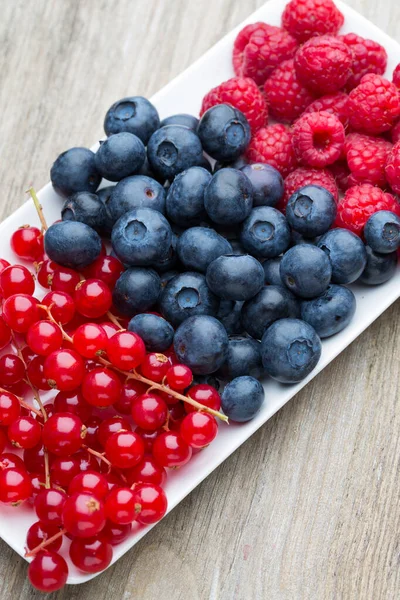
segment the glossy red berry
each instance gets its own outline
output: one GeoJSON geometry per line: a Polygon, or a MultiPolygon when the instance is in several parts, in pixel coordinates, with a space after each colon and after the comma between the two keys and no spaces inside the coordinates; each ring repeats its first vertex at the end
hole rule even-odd
{"type": "Polygon", "coordinates": [[[171,365],[169,361],[168,357],[163,354],[157,353],[151,353],[146,355],[141,364],[141,372],[143,376],[155,382],[161,382],[164,378],[168,370],[171,365]]]}
{"type": "Polygon", "coordinates": [[[11,386],[17,383],[23,379],[25,375],[25,370],[24,365],[21,359],[17,356],[13,354],[5,354],[0,357],[0,386],[11,386]]]}
{"type": "Polygon", "coordinates": [[[113,289],[117,280],[124,270],[124,268],[122,264],[116,257],[108,255],[102,255],[82,271],[86,279],[95,279],[103,281],[110,289],[113,289]]]}
{"type": "Polygon", "coordinates": [[[30,476],[25,470],[17,467],[10,467],[0,471],[0,502],[7,504],[18,505],[28,499],[32,492],[32,485],[30,476]]]}
{"type": "Polygon", "coordinates": [[[44,367],[45,357],[34,356],[27,366],[27,372],[29,379],[34,386],[40,390],[50,390],[50,386],[44,373],[44,367]]]}
{"type": "Polygon", "coordinates": [[[142,429],[153,431],[159,429],[166,421],[168,410],[166,403],[160,396],[153,392],[151,392],[138,397],[132,404],[131,412],[134,423],[142,429]]]}
{"type": "MultiPolygon", "coordinates": [[[[191,387],[187,395],[194,400],[205,406],[214,410],[219,411],[221,406],[221,399],[219,394],[216,389],[209,385],[205,384],[198,384],[191,387]]],[[[188,413],[199,410],[195,407],[194,407],[188,403],[185,403],[185,411],[188,413]]]]}
{"type": "Polygon", "coordinates": [[[78,285],[81,280],[79,273],[73,270],[66,267],[60,266],[54,273],[51,278],[51,284],[50,286],[51,290],[56,291],[64,292],[72,296],[74,295],[76,286],[78,285]]]}
{"type": "Polygon", "coordinates": [[[153,455],[158,464],[164,467],[178,467],[182,466],[188,462],[192,455],[192,448],[185,442],[180,434],[173,431],[169,431],[158,436],[154,442],[153,449],[153,455]]]}
{"type": "Polygon", "coordinates": [[[147,389],[146,385],[140,382],[133,379],[129,379],[126,383],[122,385],[120,395],[117,401],[114,405],[114,409],[121,414],[126,415],[131,415],[131,407],[134,400],[145,393],[147,389]]]}
{"type": "Polygon", "coordinates": [[[144,443],[145,451],[146,454],[151,454],[153,446],[155,440],[160,434],[164,432],[164,429],[160,429],[155,431],[148,431],[144,430],[138,427],[134,430],[142,439],[144,443]]]}
{"type": "Polygon", "coordinates": [[[104,352],[106,348],[108,339],[104,329],[99,325],[95,323],[86,323],[79,326],[73,335],[73,344],[77,352],[82,356],[86,358],[92,358],[104,352]]]}
{"type": "Polygon", "coordinates": [[[12,423],[9,427],[7,433],[10,442],[15,446],[19,448],[28,449],[33,448],[38,445],[41,439],[41,427],[37,420],[29,416],[21,416],[12,423]]]}
{"type": "Polygon", "coordinates": [[[13,394],[7,391],[0,391],[0,426],[8,426],[12,423],[20,416],[21,410],[20,404],[18,398],[13,394]]]}
{"type": "Polygon", "coordinates": [[[54,409],[56,413],[65,412],[72,413],[76,415],[85,423],[87,419],[91,416],[92,408],[84,399],[79,389],[67,392],[58,392],[54,399],[54,409]]]}
{"type": "Polygon", "coordinates": [[[153,483],[145,483],[134,487],[134,499],[138,522],[146,525],[158,522],[166,513],[168,504],[165,493],[161,487],[153,483]]]}
{"type": "Polygon", "coordinates": [[[37,279],[40,285],[46,289],[50,288],[53,276],[56,270],[57,270],[61,267],[49,259],[47,259],[41,262],[37,272],[37,279]]]}
{"type": "Polygon", "coordinates": [[[100,473],[93,471],[85,471],[87,472],[76,474],[70,481],[68,488],[68,494],[73,495],[74,493],[87,492],[100,499],[105,498],[109,491],[108,484],[106,477],[100,473]]]}
{"type": "Polygon", "coordinates": [[[131,431],[132,428],[129,421],[119,416],[115,416],[104,420],[100,425],[97,432],[97,436],[100,443],[103,448],[105,447],[108,438],[114,433],[122,430],[131,431]]]}
{"type": "Polygon", "coordinates": [[[3,270],[0,274],[0,290],[2,297],[7,298],[16,294],[22,294],[31,295],[34,293],[35,285],[34,279],[32,274],[24,265],[11,265],[3,270]]]}
{"type": "Polygon", "coordinates": [[[121,488],[116,487],[111,490],[106,499],[105,504],[105,511],[107,519],[108,519],[114,523],[122,525],[130,523],[134,521],[136,517],[134,493],[130,488],[121,487],[121,488]]]}
{"type": "Polygon", "coordinates": [[[43,234],[37,227],[23,226],[14,232],[11,237],[10,244],[12,249],[16,255],[24,260],[32,262],[40,260],[43,255],[43,234]]]}
{"type": "Polygon", "coordinates": [[[10,343],[11,339],[11,331],[9,327],[5,322],[2,316],[0,314],[0,351],[4,348],[10,343]]]}
{"type": "Polygon", "coordinates": [[[82,393],[87,403],[93,406],[100,407],[104,407],[111,406],[118,399],[121,388],[121,382],[118,375],[106,367],[98,367],[85,374],[82,385],[82,393]]]}
{"type": "Polygon", "coordinates": [[[100,323],[100,325],[103,329],[107,335],[107,339],[111,338],[114,334],[120,331],[120,329],[116,324],[109,321],[105,321],[100,323]]]}
{"type": "Polygon", "coordinates": [[[105,512],[103,502],[91,493],[84,492],[80,492],[74,494],[67,499],[64,505],[62,514],[63,524],[68,533],[76,537],[83,538],[88,538],[96,535],[101,531],[105,524],[105,512]]]}
{"type": "Polygon", "coordinates": [[[71,456],[81,448],[85,434],[82,422],[78,416],[71,413],[56,413],[47,420],[43,427],[42,438],[44,446],[52,453],[62,457],[71,456]]]}
{"type": "Polygon", "coordinates": [[[73,298],[68,293],[60,291],[52,291],[45,295],[42,301],[42,303],[50,308],[51,314],[55,321],[64,325],[71,321],[75,314],[75,306],[73,298]]]}
{"type": "Polygon", "coordinates": [[[185,407],[183,402],[179,401],[180,402],[169,407],[169,413],[168,426],[169,430],[174,431],[180,431],[180,426],[183,420],[186,415],[185,407]]]}
{"type": "Polygon", "coordinates": [[[167,382],[170,388],[178,391],[186,389],[192,383],[193,379],[193,375],[191,369],[185,365],[181,364],[172,365],[167,371],[166,376],[167,382]]]}
{"type": "Polygon", "coordinates": [[[62,521],[62,513],[63,507],[67,499],[67,495],[62,491],[57,489],[53,489],[45,489],[36,496],[34,503],[35,512],[39,520],[47,524],[61,525],[62,521]]]}
{"type": "Polygon", "coordinates": [[[8,439],[7,436],[5,432],[1,427],[0,429],[0,454],[3,452],[8,443],[8,439]]]}
{"type": "Polygon", "coordinates": [[[135,483],[153,483],[162,487],[165,483],[166,479],[166,472],[164,468],[158,464],[152,456],[145,455],[142,461],[137,465],[124,473],[130,486],[135,483]]]}
{"type": "Polygon", "coordinates": [[[112,302],[112,298],[110,290],[105,283],[100,280],[94,279],[89,279],[79,284],[76,289],[75,294],[75,298],[76,310],[82,315],[88,318],[95,318],[100,317],[106,313],[110,309],[112,302]]]}
{"type": "Polygon", "coordinates": [[[10,328],[16,332],[21,333],[26,333],[31,325],[37,321],[39,317],[39,311],[36,299],[29,295],[25,294],[16,294],[8,297],[3,304],[3,319],[10,328]]]}
{"type": "Polygon", "coordinates": [[[107,458],[114,467],[125,469],[132,468],[141,461],[144,455],[144,444],[141,438],[137,433],[129,431],[121,431],[112,434],[107,440],[105,448],[107,458]]]}
{"type": "Polygon", "coordinates": [[[23,463],[25,467],[29,473],[44,473],[45,468],[44,453],[44,449],[41,443],[33,448],[25,449],[23,453],[23,463]]]}
{"type": "Polygon", "coordinates": [[[63,340],[61,329],[52,321],[44,320],[33,324],[28,330],[26,339],[29,346],[36,354],[43,356],[47,356],[61,347],[63,340]]]}
{"type": "Polygon", "coordinates": [[[47,550],[38,553],[31,562],[28,568],[28,578],[33,587],[43,592],[53,592],[62,588],[66,583],[68,575],[68,567],[64,558],[57,553],[47,550]]]}
{"type": "Polygon", "coordinates": [[[201,412],[190,412],[183,420],[180,427],[180,434],[187,444],[194,448],[202,448],[210,444],[215,438],[218,431],[218,427],[215,418],[209,414],[201,412]]]}
{"type": "Polygon", "coordinates": [[[108,358],[114,366],[122,370],[130,371],[140,365],[146,356],[145,346],[143,340],[135,333],[127,331],[115,333],[108,341],[107,350],[108,358]]]}
{"type": "Polygon", "coordinates": [[[51,465],[50,472],[50,476],[52,484],[67,489],[70,482],[72,478],[80,472],[79,460],[74,456],[70,456],[68,457],[57,457],[52,460],[51,465]]]}
{"type": "Polygon", "coordinates": [[[97,435],[98,428],[102,421],[103,420],[96,416],[92,416],[87,420],[85,422],[86,429],[85,444],[90,448],[98,451],[102,451],[102,448],[98,440],[97,435]]]}
{"type": "Polygon", "coordinates": [[[23,470],[28,469],[26,465],[22,459],[18,456],[10,452],[6,452],[0,455],[0,469],[3,470],[10,468],[15,468],[23,470]]]}
{"type": "Polygon", "coordinates": [[[10,264],[6,259],[0,258],[0,275],[8,266],[9,268],[10,264]]]}
{"type": "Polygon", "coordinates": [[[60,349],[47,356],[44,365],[44,374],[49,384],[52,388],[56,388],[60,391],[70,391],[79,387],[83,380],[85,373],[85,367],[83,359],[76,351],[67,349],[60,349]]]}
{"type": "Polygon", "coordinates": [[[97,573],[107,568],[112,560],[113,554],[112,546],[102,536],[101,538],[83,539],[76,538],[72,540],[69,550],[69,555],[73,564],[81,571],[88,573],[97,573]]]}
{"type": "MultiPolygon", "coordinates": [[[[40,544],[47,541],[50,538],[56,535],[60,530],[57,525],[51,525],[37,521],[28,529],[26,543],[28,549],[31,550],[35,548],[40,544]]],[[[60,549],[62,542],[62,535],[55,540],[46,546],[46,550],[56,552],[60,549]]]]}
{"type": "Polygon", "coordinates": [[[122,524],[117,524],[107,519],[105,526],[101,532],[100,537],[106,540],[112,545],[117,545],[121,543],[126,539],[127,539],[132,529],[132,523],[122,524]]]}

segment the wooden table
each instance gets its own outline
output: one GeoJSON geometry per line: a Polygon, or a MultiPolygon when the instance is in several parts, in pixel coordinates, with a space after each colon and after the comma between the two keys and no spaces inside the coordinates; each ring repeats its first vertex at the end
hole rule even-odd
{"type": "MultiPolygon", "coordinates": [[[[109,571],[83,586],[67,588],[53,598],[93,600],[390,600],[399,597],[400,504],[399,499],[399,443],[400,411],[398,407],[400,332],[397,303],[187,498],[184,502],[109,571]]],[[[150,96],[197,58],[227,32],[260,5],[263,0],[168,0],[0,0],[0,23],[1,193],[0,217],[5,217],[25,200],[24,191],[32,181],[38,190],[49,178],[49,166],[60,152],[73,145],[91,145],[102,132],[102,120],[107,107],[116,99],[131,94],[150,96]]],[[[0,597],[5,600],[38,598],[26,581],[26,562],[0,542],[0,597]]],[[[400,41],[400,4],[395,0],[353,0],[349,3],[400,41]]]]}

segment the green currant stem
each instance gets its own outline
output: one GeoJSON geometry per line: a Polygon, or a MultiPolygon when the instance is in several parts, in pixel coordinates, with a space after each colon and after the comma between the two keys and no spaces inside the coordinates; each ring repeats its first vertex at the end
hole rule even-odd
{"type": "Polygon", "coordinates": [[[62,529],[54,535],[40,543],[40,544],[28,552],[25,553],[25,557],[30,557],[34,556],[40,551],[55,541],[60,537],[64,535],[67,531],[66,529],[62,529]]]}
{"type": "Polygon", "coordinates": [[[31,186],[27,191],[30,195],[32,199],[43,229],[45,232],[48,228],[47,223],[44,216],[41,204],[40,203],[36,193],[33,187],[31,186]]]}

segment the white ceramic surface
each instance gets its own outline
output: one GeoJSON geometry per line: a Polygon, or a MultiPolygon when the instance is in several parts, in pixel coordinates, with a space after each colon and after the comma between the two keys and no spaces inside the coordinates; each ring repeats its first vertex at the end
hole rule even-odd
{"type": "MultiPolygon", "coordinates": [[[[254,420],[244,425],[221,424],[218,436],[211,446],[195,456],[190,463],[180,470],[171,472],[166,488],[170,511],[204,479],[346,347],[400,296],[400,268],[395,276],[384,285],[371,288],[359,286],[351,286],[357,298],[357,311],[352,323],[343,332],[323,342],[321,360],[310,376],[297,385],[285,386],[271,380],[265,381],[265,402],[263,408],[254,420]]],[[[231,55],[233,42],[237,33],[244,25],[258,21],[265,21],[279,26],[281,13],[285,4],[285,0],[270,0],[219,42],[183,73],[177,77],[151,99],[159,110],[161,118],[180,112],[198,114],[202,98],[209,89],[232,76],[231,55]]],[[[387,73],[390,77],[400,54],[400,45],[359,14],[338,0],[337,4],[345,16],[345,24],[341,31],[347,32],[353,31],[365,37],[373,39],[385,46],[389,56],[387,73]]],[[[0,536],[17,552],[23,557],[27,529],[35,519],[31,509],[21,507],[17,509],[0,505],[0,536]]],[[[39,224],[32,202],[28,201],[0,225],[0,256],[15,262],[15,258],[9,248],[10,234],[23,223],[39,224]]],[[[39,196],[49,223],[58,219],[62,202],[49,184],[40,191],[39,196]]],[[[122,544],[114,548],[114,562],[131,548],[149,531],[149,527],[138,531],[122,544]]],[[[95,577],[82,574],[71,567],[68,583],[77,585],[95,577]]],[[[132,96],[136,90],[131,90],[132,96]]]]}

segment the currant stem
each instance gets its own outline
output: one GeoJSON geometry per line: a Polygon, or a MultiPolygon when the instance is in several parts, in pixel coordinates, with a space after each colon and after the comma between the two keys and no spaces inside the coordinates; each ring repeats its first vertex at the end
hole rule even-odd
{"type": "Polygon", "coordinates": [[[112,463],[101,453],[89,447],[85,446],[84,447],[88,452],[89,453],[98,458],[107,464],[110,469],[111,469],[112,465],[112,463]]]}
{"type": "Polygon", "coordinates": [[[109,310],[106,314],[108,318],[112,323],[118,327],[119,327],[120,331],[127,331],[123,328],[121,328],[121,326],[117,317],[115,317],[109,310]]]}
{"type": "Polygon", "coordinates": [[[49,458],[48,451],[44,449],[44,455],[45,475],[45,488],[48,489],[51,487],[50,478],[50,473],[49,458]]]}
{"type": "Polygon", "coordinates": [[[31,186],[27,191],[30,195],[32,199],[43,229],[45,232],[48,228],[48,226],[43,213],[42,207],[40,203],[36,193],[33,187],[31,186]]]}
{"type": "Polygon", "coordinates": [[[25,557],[30,557],[34,556],[40,551],[45,548],[52,543],[65,534],[67,531],[66,529],[62,529],[54,535],[40,543],[40,544],[25,554],[25,557]]]}
{"type": "Polygon", "coordinates": [[[26,380],[32,391],[34,398],[38,404],[44,421],[47,421],[47,414],[44,408],[44,406],[41,400],[40,395],[38,390],[31,382],[28,375],[26,363],[19,346],[17,343],[14,332],[11,332],[13,343],[16,349],[18,356],[23,364],[25,370],[26,380]]]}
{"type": "Polygon", "coordinates": [[[39,304],[38,307],[42,309],[47,313],[49,320],[55,324],[60,328],[63,338],[71,343],[73,343],[73,338],[66,333],[61,324],[55,320],[51,312],[51,308],[52,304],[50,307],[45,305],[39,304]]]}
{"type": "MultiPolygon", "coordinates": [[[[24,399],[14,394],[12,394],[16,396],[21,406],[26,409],[33,413],[37,416],[42,417],[42,413],[38,410],[33,407],[28,403],[23,400],[24,399]]],[[[0,387],[0,392],[11,393],[13,393],[9,391],[4,388],[0,387]]]]}

